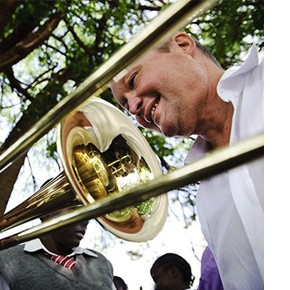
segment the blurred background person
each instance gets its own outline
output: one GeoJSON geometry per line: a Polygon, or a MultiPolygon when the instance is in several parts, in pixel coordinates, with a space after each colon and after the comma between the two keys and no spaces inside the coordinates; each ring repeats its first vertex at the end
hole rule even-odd
{"type": "Polygon", "coordinates": [[[128,287],[124,280],[120,277],[118,276],[114,276],[113,279],[114,284],[117,290],[128,290],[128,287]]]}
{"type": "Polygon", "coordinates": [[[158,258],[153,264],[150,271],[151,276],[155,284],[155,290],[187,290],[192,289],[191,287],[194,281],[194,276],[192,275],[191,268],[190,264],[182,257],[174,253],[166,253],[158,258]]]}

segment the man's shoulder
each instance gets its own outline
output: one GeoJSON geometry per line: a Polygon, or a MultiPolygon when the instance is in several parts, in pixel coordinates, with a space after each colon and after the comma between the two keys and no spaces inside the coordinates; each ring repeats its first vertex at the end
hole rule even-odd
{"type": "Polygon", "coordinates": [[[96,256],[103,255],[101,253],[93,249],[89,248],[82,249],[84,250],[84,253],[96,255],[96,256]]]}
{"type": "Polygon", "coordinates": [[[7,257],[17,254],[17,255],[21,253],[24,253],[23,249],[24,247],[24,245],[20,244],[22,245],[17,245],[0,251],[0,257],[5,257],[3,256],[7,257]]]}
{"type": "Polygon", "coordinates": [[[10,265],[13,260],[14,262],[17,258],[18,261],[24,260],[23,258],[25,254],[23,250],[23,245],[18,245],[13,247],[5,249],[0,251],[0,263],[3,268],[5,264],[6,265],[10,265]]]}
{"type": "Polygon", "coordinates": [[[78,247],[74,249],[74,253],[76,254],[80,254],[93,257],[98,258],[104,258],[106,259],[104,255],[96,250],[89,248],[78,247]]]}
{"type": "Polygon", "coordinates": [[[110,265],[109,267],[111,267],[111,263],[106,257],[106,256],[98,251],[97,251],[93,249],[86,248],[85,250],[84,248],[84,253],[83,251],[84,256],[91,257],[95,257],[99,264],[101,262],[103,264],[110,265]]]}
{"type": "Polygon", "coordinates": [[[103,254],[96,250],[90,248],[86,248],[85,250],[84,248],[84,253],[88,255],[93,256],[97,258],[107,259],[103,254]]]}

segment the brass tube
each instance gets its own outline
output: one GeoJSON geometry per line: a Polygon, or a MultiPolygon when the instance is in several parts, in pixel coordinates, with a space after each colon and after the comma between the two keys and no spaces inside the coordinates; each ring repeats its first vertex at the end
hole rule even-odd
{"type": "Polygon", "coordinates": [[[70,94],[61,101],[51,110],[45,115],[28,131],[5,151],[0,155],[0,172],[3,171],[22,155],[39,139],[44,135],[56,124],[72,110],[76,108],[80,105],[94,93],[95,96],[99,95],[107,88],[110,81],[136,59],[150,49],[161,44],[174,32],[183,27],[193,19],[201,15],[207,9],[213,6],[216,0],[178,0],[161,13],[142,31],[131,41],[125,45],[83,82],[74,92],[70,94]]]}
{"type": "Polygon", "coordinates": [[[133,205],[146,200],[150,198],[178,188],[198,181],[213,175],[220,173],[225,170],[250,161],[264,154],[264,135],[260,135],[249,139],[244,140],[232,145],[217,149],[192,163],[174,171],[131,189],[102,199],[94,204],[88,205],[72,211],[64,215],[52,219],[32,228],[5,238],[0,241],[0,249],[4,249],[19,243],[27,241],[37,237],[55,229],[80,221],[101,216],[113,211],[124,207],[133,205]]]}

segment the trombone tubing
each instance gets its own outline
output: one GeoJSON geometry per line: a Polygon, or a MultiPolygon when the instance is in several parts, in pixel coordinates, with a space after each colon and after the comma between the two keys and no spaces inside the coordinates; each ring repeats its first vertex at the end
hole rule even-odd
{"type": "Polygon", "coordinates": [[[230,146],[223,147],[215,150],[203,157],[188,165],[140,185],[132,189],[115,194],[104,198],[91,205],[85,206],[47,221],[39,225],[0,240],[0,250],[10,247],[16,244],[30,240],[55,229],[74,223],[85,220],[102,216],[112,211],[139,203],[148,199],[189,184],[193,183],[244,163],[264,155],[264,135],[259,135],[249,139],[241,141],[230,146]]]}
{"type": "Polygon", "coordinates": [[[125,45],[110,58],[92,74],[81,84],[77,87],[75,91],[67,96],[61,101],[51,110],[40,119],[36,124],[14,143],[0,156],[0,173],[8,167],[18,158],[27,152],[32,145],[52,128],[56,124],[71,111],[80,105],[93,94],[99,95],[108,88],[109,82],[118,74],[140,56],[149,50],[165,42],[169,37],[173,33],[187,24],[193,19],[198,17],[206,10],[213,6],[217,0],[178,0],[158,15],[148,26],[129,42],[125,45]]]}

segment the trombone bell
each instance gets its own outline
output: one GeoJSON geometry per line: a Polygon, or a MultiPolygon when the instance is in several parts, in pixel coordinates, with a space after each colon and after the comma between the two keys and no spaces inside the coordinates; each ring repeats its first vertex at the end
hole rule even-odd
{"type": "MultiPolygon", "coordinates": [[[[125,114],[109,103],[98,98],[92,98],[76,112],[71,113],[60,123],[58,128],[57,147],[64,170],[61,174],[37,192],[34,196],[3,216],[0,221],[0,229],[6,229],[48,213],[53,210],[57,210],[78,203],[86,205],[95,203],[102,198],[109,195],[114,198],[114,194],[122,192],[153,179],[161,174],[161,169],[155,154],[140,131],[125,114]],[[55,200],[61,200],[56,208],[55,200]],[[54,205],[50,206],[52,200],[54,205]]],[[[122,209],[117,210],[96,219],[102,226],[115,235],[126,240],[139,242],[149,240],[155,237],[163,227],[167,216],[167,195],[160,195],[136,205],[122,209]]]]}

